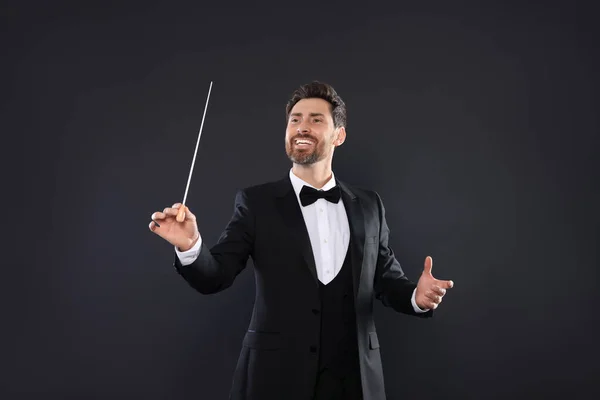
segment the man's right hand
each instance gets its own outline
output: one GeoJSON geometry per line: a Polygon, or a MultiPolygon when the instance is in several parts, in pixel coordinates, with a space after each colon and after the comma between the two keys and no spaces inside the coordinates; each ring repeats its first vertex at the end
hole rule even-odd
{"type": "Polygon", "coordinates": [[[199,238],[199,233],[195,215],[185,205],[185,217],[183,222],[178,222],[176,219],[181,203],[176,203],[171,207],[167,207],[161,212],[154,212],[151,217],[152,221],[149,225],[149,229],[179,249],[179,251],[186,251],[192,248],[199,238]]]}

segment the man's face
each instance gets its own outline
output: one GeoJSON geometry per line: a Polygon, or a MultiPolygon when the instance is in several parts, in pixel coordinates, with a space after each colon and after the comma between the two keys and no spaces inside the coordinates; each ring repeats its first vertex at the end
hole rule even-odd
{"type": "Polygon", "coordinates": [[[324,159],[332,152],[337,135],[337,131],[334,127],[330,103],[320,98],[301,99],[295,104],[290,113],[287,125],[285,142],[286,152],[290,160],[296,164],[307,165],[315,163],[324,159]]]}

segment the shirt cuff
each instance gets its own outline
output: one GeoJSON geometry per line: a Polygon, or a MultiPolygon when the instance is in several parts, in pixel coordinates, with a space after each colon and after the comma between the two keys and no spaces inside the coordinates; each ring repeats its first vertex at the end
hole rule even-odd
{"type": "Polygon", "coordinates": [[[197,258],[199,254],[202,243],[202,239],[200,235],[195,245],[190,249],[186,251],[180,251],[175,245],[175,251],[183,267],[192,264],[197,258]]]}
{"type": "Polygon", "coordinates": [[[416,287],[415,290],[414,290],[411,298],[411,302],[415,312],[418,313],[424,313],[429,311],[428,309],[424,310],[420,309],[417,305],[415,300],[416,292],[416,287]]]}

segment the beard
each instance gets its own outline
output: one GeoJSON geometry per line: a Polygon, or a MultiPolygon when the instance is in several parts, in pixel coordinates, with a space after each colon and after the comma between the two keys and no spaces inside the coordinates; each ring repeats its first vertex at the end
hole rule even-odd
{"type": "Polygon", "coordinates": [[[325,141],[317,141],[314,137],[298,135],[287,140],[285,145],[286,149],[286,153],[288,157],[293,163],[301,165],[311,165],[325,158],[326,154],[325,141]],[[309,148],[298,148],[295,143],[295,139],[305,138],[313,140],[315,144],[309,148]]]}

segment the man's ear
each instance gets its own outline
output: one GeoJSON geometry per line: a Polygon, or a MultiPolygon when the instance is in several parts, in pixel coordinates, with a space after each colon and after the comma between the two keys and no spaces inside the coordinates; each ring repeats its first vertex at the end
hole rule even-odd
{"type": "Polygon", "coordinates": [[[334,144],[337,148],[337,146],[341,146],[345,141],[346,137],[346,132],[345,127],[340,127],[335,130],[337,131],[336,138],[334,141],[334,144]]]}

